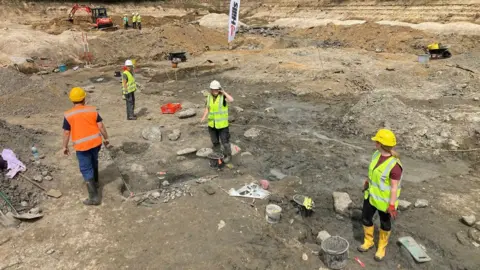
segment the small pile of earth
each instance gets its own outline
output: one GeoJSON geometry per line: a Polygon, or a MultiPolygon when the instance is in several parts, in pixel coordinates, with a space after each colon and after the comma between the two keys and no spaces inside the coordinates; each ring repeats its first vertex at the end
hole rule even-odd
{"type": "Polygon", "coordinates": [[[63,110],[68,108],[70,105],[66,92],[67,86],[52,83],[37,75],[27,76],[20,72],[10,68],[0,68],[0,80],[2,83],[0,86],[0,115],[6,116],[11,115],[29,115],[56,111],[59,109],[63,110]]]}

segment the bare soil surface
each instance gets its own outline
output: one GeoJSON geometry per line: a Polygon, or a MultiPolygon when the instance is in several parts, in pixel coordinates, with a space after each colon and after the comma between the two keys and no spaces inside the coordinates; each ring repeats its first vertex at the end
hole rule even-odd
{"type": "MultiPolygon", "coordinates": [[[[41,207],[45,216],[34,222],[22,222],[18,228],[0,228],[0,269],[327,269],[319,252],[318,232],[324,230],[347,239],[350,245],[347,269],[476,269],[480,263],[474,229],[459,221],[463,215],[480,215],[480,182],[476,172],[479,162],[479,66],[478,36],[454,34],[444,35],[398,26],[381,25],[373,22],[349,26],[332,24],[305,29],[265,27],[275,19],[300,17],[300,10],[288,16],[278,10],[291,8],[293,4],[279,1],[277,7],[246,5],[245,24],[229,50],[225,30],[198,25],[216,16],[202,17],[211,10],[224,8],[214,2],[205,3],[203,9],[184,6],[155,6],[107,5],[116,23],[123,14],[138,10],[144,14],[144,31],[120,30],[109,32],[91,31],[87,17],[78,16],[73,25],[65,21],[67,6],[40,4],[10,5],[1,12],[27,11],[25,25],[5,24],[0,62],[7,67],[0,68],[0,148],[11,148],[28,167],[24,174],[31,178],[42,176],[41,186],[62,190],[63,197],[54,200],[18,176],[10,180],[0,176],[0,190],[9,197],[18,211],[24,212],[35,206],[41,207]],[[401,198],[413,203],[409,209],[400,211],[393,230],[385,262],[373,261],[374,251],[362,254],[355,249],[362,241],[361,211],[363,183],[374,147],[369,138],[381,127],[390,128],[396,133],[405,173],[401,198]],[[97,107],[109,131],[113,149],[100,151],[102,206],[86,207],[81,202],[86,196],[75,154],[65,158],[60,152],[63,112],[69,109],[68,90],[75,86],[82,86],[88,91],[87,102],[97,107]],[[243,150],[233,158],[232,166],[219,171],[209,168],[209,160],[191,154],[179,158],[177,151],[190,147],[198,149],[211,146],[206,127],[200,121],[205,99],[203,93],[214,78],[236,99],[230,106],[231,141],[243,150]],[[119,78],[113,76],[126,58],[136,59],[137,99],[137,121],[127,121],[119,78]],[[227,190],[262,179],[270,180],[272,196],[264,200],[230,197],[227,190]],[[432,40],[451,45],[453,58],[432,60],[426,66],[418,63],[417,56],[432,40]],[[411,236],[426,249],[432,262],[416,264],[410,255],[395,243],[399,236],[411,236]],[[311,196],[317,205],[312,217],[301,217],[291,199],[296,193],[311,196]],[[178,115],[161,114],[160,106],[169,102],[180,102],[183,108],[196,110],[196,117],[179,120],[178,115]],[[336,191],[347,192],[354,204],[342,215],[335,212],[332,193],[336,191]],[[281,222],[271,225],[265,221],[265,206],[273,202],[283,208],[281,222]],[[173,51],[187,51],[188,60],[174,70],[164,56],[173,51]],[[82,57],[82,33],[87,34],[94,65],[86,66],[82,57]],[[39,164],[32,162],[30,148],[34,143],[44,157],[39,164]],[[160,128],[162,139],[153,140],[144,135],[153,128],[160,128]],[[426,208],[412,207],[418,198],[430,202],[426,208]],[[260,132],[257,137],[245,137],[245,132],[253,127],[260,132]],[[70,68],[65,72],[53,72],[61,62],[70,68]],[[182,133],[176,141],[168,137],[175,129],[182,133]],[[363,268],[354,260],[355,256],[367,265],[363,268]],[[259,28],[251,28],[253,21],[264,24],[259,28]],[[270,15],[262,15],[262,10],[268,10],[270,15]]],[[[337,4],[323,1],[310,7],[348,13],[353,6],[372,7],[378,10],[397,9],[397,2],[372,4],[348,2],[337,4]]],[[[464,5],[478,6],[473,3],[456,3],[452,21],[462,16],[470,18],[470,13],[456,7],[464,5]]],[[[421,17],[425,9],[411,16],[405,9],[402,16],[421,17]]],[[[445,3],[411,2],[413,6],[445,3]]],[[[359,19],[373,18],[364,11],[359,19]]],[[[308,2],[295,2],[300,7],[308,2]]],[[[350,15],[339,19],[355,19],[350,15]]]]}

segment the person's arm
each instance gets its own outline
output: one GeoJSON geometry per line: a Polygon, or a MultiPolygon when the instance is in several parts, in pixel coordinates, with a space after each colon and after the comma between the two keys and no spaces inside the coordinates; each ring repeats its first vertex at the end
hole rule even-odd
{"type": "Polygon", "coordinates": [[[227,102],[232,103],[234,100],[232,96],[228,94],[225,90],[220,91],[223,93],[227,101],[227,102]]]}
{"type": "Polygon", "coordinates": [[[103,137],[104,141],[104,144],[107,148],[109,144],[109,137],[105,126],[102,121],[104,120],[102,118],[98,113],[97,118],[97,125],[103,137]]]}
{"type": "Polygon", "coordinates": [[[395,180],[391,179],[391,184],[390,182],[391,188],[390,203],[388,204],[392,205],[396,205],[395,204],[397,200],[397,196],[398,186],[399,180],[395,180]]]}
{"type": "Polygon", "coordinates": [[[69,152],[68,145],[70,137],[70,132],[71,134],[70,130],[64,130],[63,135],[63,152],[65,155],[69,155],[69,152]]]}
{"type": "Polygon", "coordinates": [[[127,89],[127,87],[128,77],[124,74],[122,74],[122,83],[123,89],[127,89]]]}
{"type": "Polygon", "coordinates": [[[204,121],[209,112],[209,110],[208,106],[206,107],[205,108],[201,121],[202,123],[204,121]]]}

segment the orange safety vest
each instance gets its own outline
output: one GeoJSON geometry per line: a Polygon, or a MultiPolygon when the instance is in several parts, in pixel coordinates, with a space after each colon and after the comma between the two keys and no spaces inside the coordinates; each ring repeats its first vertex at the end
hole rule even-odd
{"type": "Polygon", "coordinates": [[[98,114],[96,108],[92,106],[77,106],[66,112],[65,112],[64,116],[67,121],[70,125],[71,129],[71,138],[75,151],[86,151],[96,147],[102,144],[101,132],[97,124],[97,120],[98,114]]]}

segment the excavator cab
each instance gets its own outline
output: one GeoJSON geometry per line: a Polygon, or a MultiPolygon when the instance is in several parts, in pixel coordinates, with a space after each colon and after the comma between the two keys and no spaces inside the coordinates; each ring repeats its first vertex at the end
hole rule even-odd
{"type": "Polygon", "coordinates": [[[105,28],[109,28],[113,26],[113,22],[112,21],[108,16],[106,8],[100,7],[102,8],[91,8],[92,20],[92,21],[96,26],[99,29],[105,28]]]}

